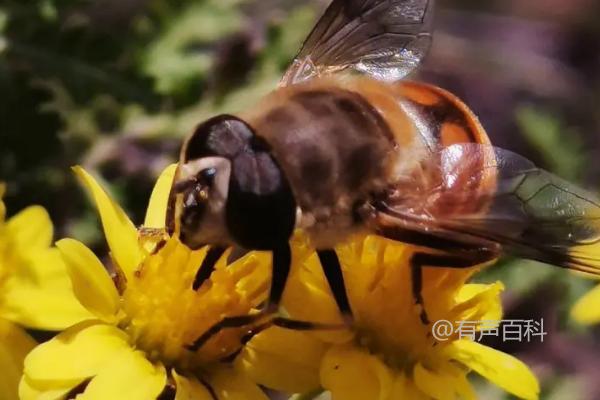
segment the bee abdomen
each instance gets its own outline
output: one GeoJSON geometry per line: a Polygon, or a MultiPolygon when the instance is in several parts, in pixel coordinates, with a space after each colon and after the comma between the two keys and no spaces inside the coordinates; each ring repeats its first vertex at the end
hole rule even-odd
{"type": "Polygon", "coordinates": [[[401,100],[403,108],[412,115],[412,119],[418,119],[422,121],[421,133],[430,144],[434,142],[440,146],[445,147],[458,143],[476,143],[489,145],[490,141],[484,129],[475,115],[463,102],[450,92],[435,86],[418,82],[401,82],[396,86],[395,90],[401,100]]]}
{"type": "MultiPolygon", "coordinates": [[[[429,148],[433,151],[461,143],[472,143],[490,146],[491,144],[486,132],[475,115],[463,102],[450,92],[435,86],[418,82],[400,82],[394,89],[403,108],[413,121],[418,121],[419,134],[429,148]]],[[[491,193],[496,183],[496,174],[488,173],[483,173],[485,165],[492,165],[494,160],[487,159],[488,155],[482,151],[478,160],[474,160],[469,168],[462,168],[456,178],[455,189],[439,200],[436,205],[437,211],[441,214],[448,215],[456,213],[470,214],[483,212],[489,204],[481,201],[478,193],[491,193]]],[[[490,152],[489,157],[494,157],[490,152]]]]}

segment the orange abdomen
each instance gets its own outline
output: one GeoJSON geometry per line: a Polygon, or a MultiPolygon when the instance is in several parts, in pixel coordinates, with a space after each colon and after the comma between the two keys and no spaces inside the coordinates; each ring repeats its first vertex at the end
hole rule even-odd
{"type": "Polygon", "coordinates": [[[490,196],[481,196],[482,193],[492,193],[496,183],[496,173],[494,168],[485,168],[495,163],[495,158],[488,135],[473,112],[459,99],[449,92],[433,85],[418,82],[402,81],[391,84],[384,84],[371,80],[359,81],[356,87],[384,117],[391,129],[400,148],[410,148],[412,153],[402,155],[401,162],[410,164],[409,169],[428,181],[424,186],[432,188],[439,187],[445,188],[435,203],[434,210],[441,215],[479,213],[484,212],[489,206],[486,201],[490,196]],[[462,165],[450,171],[444,169],[441,159],[435,160],[443,149],[458,143],[471,143],[482,146],[482,150],[469,159],[468,165],[462,165]],[[447,186],[443,181],[448,178],[443,173],[452,173],[453,185],[447,186]],[[405,160],[413,153],[418,154],[415,160],[405,160]],[[426,171],[427,165],[431,165],[437,165],[432,171],[426,171]],[[425,148],[425,154],[418,153],[419,145],[425,148]],[[427,163],[419,163],[419,160],[427,160],[427,163]]]}
{"type": "Polygon", "coordinates": [[[437,212],[444,215],[458,214],[479,214],[485,212],[489,207],[489,194],[493,192],[496,184],[496,169],[487,167],[496,163],[495,155],[491,148],[486,146],[491,145],[488,135],[476,116],[459,98],[447,91],[435,86],[413,82],[403,82],[397,85],[396,93],[400,96],[403,107],[407,112],[412,113],[412,119],[419,119],[419,124],[424,127],[421,133],[441,148],[461,143],[472,143],[482,145],[483,151],[473,153],[474,157],[464,157],[464,163],[449,170],[439,169],[448,176],[439,177],[443,181],[451,175],[454,183],[449,186],[446,180],[445,187],[434,208],[437,212]]]}
{"type": "Polygon", "coordinates": [[[411,108],[421,114],[417,117],[425,120],[422,122],[429,126],[429,136],[443,147],[458,143],[476,143],[489,145],[490,142],[486,132],[473,112],[457,97],[448,91],[432,85],[416,82],[400,82],[394,87],[394,92],[397,93],[404,108],[411,108]]]}

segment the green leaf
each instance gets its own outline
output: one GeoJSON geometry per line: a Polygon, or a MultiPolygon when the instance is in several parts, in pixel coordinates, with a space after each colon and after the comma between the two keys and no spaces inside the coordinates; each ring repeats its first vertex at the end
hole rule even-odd
{"type": "Polygon", "coordinates": [[[242,17],[238,10],[234,7],[238,1],[230,0],[207,0],[192,3],[185,8],[179,16],[170,19],[168,25],[159,37],[151,43],[142,60],[142,68],[144,72],[155,79],[155,90],[163,95],[176,94],[184,90],[193,81],[204,77],[211,67],[213,62],[213,48],[209,45],[228,34],[232,33],[241,26],[242,17]]]}
{"type": "Polygon", "coordinates": [[[559,118],[546,111],[529,106],[522,106],[516,110],[516,120],[524,136],[539,152],[551,170],[566,179],[577,180],[587,160],[583,150],[583,142],[577,131],[573,128],[566,127],[559,118]]]}
{"type": "Polygon", "coordinates": [[[310,6],[303,6],[297,8],[290,13],[288,17],[281,23],[271,26],[268,35],[268,44],[263,52],[262,65],[262,70],[269,70],[274,66],[278,74],[282,73],[291,62],[300,49],[303,41],[309,33],[312,25],[314,25],[316,16],[314,8],[310,6]]]}

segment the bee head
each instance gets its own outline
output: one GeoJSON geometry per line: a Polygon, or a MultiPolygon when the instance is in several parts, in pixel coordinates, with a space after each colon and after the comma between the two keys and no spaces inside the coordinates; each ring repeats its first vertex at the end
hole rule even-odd
{"type": "Polygon", "coordinates": [[[222,115],[210,119],[198,126],[182,147],[178,170],[171,190],[166,224],[171,234],[178,224],[180,240],[191,249],[196,249],[208,244],[229,245],[235,244],[250,249],[270,249],[288,239],[295,225],[296,204],[286,177],[271,153],[268,144],[254,133],[253,129],[244,121],[231,115],[222,115]]]}
{"type": "Polygon", "coordinates": [[[175,229],[175,223],[179,224],[180,240],[193,250],[199,248],[206,244],[224,242],[226,238],[223,231],[223,219],[225,205],[227,198],[231,164],[226,158],[218,157],[204,157],[180,164],[172,187],[169,201],[170,205],[167,220],[167,225],[172,234],[175,229]]]}

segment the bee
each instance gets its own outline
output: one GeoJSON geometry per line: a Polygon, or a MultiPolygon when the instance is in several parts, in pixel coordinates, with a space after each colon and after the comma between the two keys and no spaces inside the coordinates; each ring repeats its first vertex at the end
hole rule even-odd
{"type": "MultiPolygon", "coordinates": [[[[541,169],[515,153],[492,146],[486,132],[472,111],[459,98],[438,87],[403,79],[423,60],[431,44],[433,0],[333,0],[306,40],[278,87],[251,109],[236,115],[220,115],[199,124],[182,146],[178,170],[171,190],[166,224],[171,233],[177,231],[183,244],[192,249],[211,246],[193,284],[196,290],[210,275],[217,261],[229,246],[272,252],[273,276],[268,301],[260,314],[225,318],[189,347],[197,348],[220,329],[247,324],[259,317],[277,312],[290,268],[291,254],[288,241],[296,228],[307,233],[316,251],[336,302],[347,323],[352,323],[352,312],[345,288],[341,265],[333,248],[354,234],[371,233],[416,246],[410,262],[414,300],[421,306],[422,323],[429,323],[421,292],[423,267],[465,268],[496,259],[503,253],[600,275],[600,259],[588,255],[590,246],[600,241],[600,201],[594,196],[541,169]]],[[[310,326],[297,321],[296,328],[310,326]]]]}

